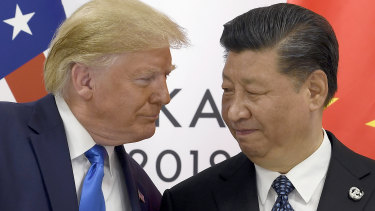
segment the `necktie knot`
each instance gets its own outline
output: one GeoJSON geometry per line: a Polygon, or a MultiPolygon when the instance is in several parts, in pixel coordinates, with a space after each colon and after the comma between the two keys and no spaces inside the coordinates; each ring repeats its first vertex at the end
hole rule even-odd
{"type": "Polygon", "coordinates": [[[275,179],[272,185],[273,189],[275,190],[278,195],[277,199],[272,209],[272,211],[294,211],[294,210],[288,201],[288,194],[292,192],[295,188],[293,185],[285,175],[281,175],[275,179]]]}
{"type": "Polygon", "coordinates": [[[281,175],[275,179],[272,185],[273,188],[279,196],[282,195],[287,195],[295,189],[295,188],[288,178],[284,175],[281,175]]]}
{"type": "Polygon", "coordinates": [[[96,145],[90,149],[89,150],[85,152],[85,155],[90,162],[92,164],[96,163],[104,165],[104,160],[107,153],[104,147],[99,145],[96,145]]]}

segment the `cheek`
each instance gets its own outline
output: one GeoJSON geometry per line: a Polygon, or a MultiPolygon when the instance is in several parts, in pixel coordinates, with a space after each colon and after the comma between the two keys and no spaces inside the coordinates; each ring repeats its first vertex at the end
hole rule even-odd
{"type": "Polygon", "coordinates": [[[106,102],[101,102],[107,106],[104,106],[105,110],[106,113],[111,114],[112,118],[116,120],[117,122],[128,123],[132,122],[140,107],[141,107],[140,96],[136,94],[128,89],[123,90],[119,89],[117,89],[110,93],[107,93],[106,100],[106,102]]]}
{"type": "Polygon", "coordinates": [[[140,96],[129,96],[129,95],[125,97],[122,99],[118,109],[122,109],[125,116],[126,114],[129,120],[129,118],[135,118],[138,113],[138,112],[144,105],[146,100],[140,99],[140,96]]]}
{"type": "Polygon", "coordinates": [[[283,136],[286,136],[294,131],[296,127],[300,127],[299,126],[304,123],[298,120],[305,118],[304,113],[306,113],[302,111],[303,107],[299,102],[292,99],[286,99],[278,101],[271,104],[274,106],[267,108],[269,109],[263,108],[262,112],[264,117],[262,120],[260,120],[263,125],[266,129],[268,136],[274,136],[273,139],[282,139],[283,136]]]}
{"type": "Polygon", "coordinates": [[[114,95],[113,96],[114,100],[120,101],[121,106],[125,106],[130,108],[139,107],[141,103],[142,104],[143,104],[147,101],[148,91],[138,86],[131,84],[124,84],[121,86],[117,86],[117,90],[113,90],[114,95]]]}
{"type": "Polygon", "coordinates": [[[224,99],[222,99],[222,108],[221,110],[222,116],[224,120],[227,124],[228,126],[228,112],[230,105],[228,101],[224,99]]]}
{"type": "Polygon", "coordinates": [[[272,136],[280,130],[284,130],[282,128],[285,123],[286,119],[288,115],[288,107],[281,101],[269,98],[264,98],[255,103],[251,105],[252,117],[253,119],[263,131],[266,136],[272,136]]]}
{"type": "Polygon", "coordinates": [[[289,125],[288,124],[289,120],[291,111],[289,106],[286,106],[281,104],[275,105],[275,106],[268,110],[268,114],[264,114],[269,116],[269,118],[267,120],[269,124],[273,126],[272,129],[273,130],[279,130],[283,128],[283,126],[289,125]]]}

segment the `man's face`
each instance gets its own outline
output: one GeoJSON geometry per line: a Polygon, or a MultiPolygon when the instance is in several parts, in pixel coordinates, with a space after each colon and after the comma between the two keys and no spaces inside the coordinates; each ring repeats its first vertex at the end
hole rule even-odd
{"type": "Polygon", "coordinates": [[[170,98],[166,82],[166,77],[173,68],[171,61],[171,56],[169,48],[163,48],[159,49],[121,54],[107,70],[94,70],[94,82],[93,100],[90,107],[95,120],[95,131],[88,131],[91,133],[112,141],[111,143],[101,143],[108,145],[117,145],[137,141],[151,137],[155,131],[155,124],[162,106],[169,103],[170,98]]]}
{"type": "Polygon", "coordinates": [[[263,163],[279,161],[284,156],[288,157],[293,156],[293,151],[300,150],[302,144],[305,131],[309,127],[308,122],[309,117],[308,94],[304,88],[297,91],[293,79],[278,72],[277,55],[275,50],[268,50],[256,52],[248,50],[240,53],[229,52],[223,72],[223,79],[222,114],[225,121],[232,134],[238,142],[241,149],[251,160],[259,165],[263,163]]]}

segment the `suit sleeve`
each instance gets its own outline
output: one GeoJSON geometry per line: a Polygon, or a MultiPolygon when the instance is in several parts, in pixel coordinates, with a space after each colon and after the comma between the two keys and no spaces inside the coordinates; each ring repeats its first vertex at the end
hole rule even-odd
{"type": "Polygon", "coordinates": [[[173,208],[173,202],[171,193],[169,189],[168,189],[164,191],[162,198],[161,204],[160,211],[171,211],[175,210],[173,208]]]}

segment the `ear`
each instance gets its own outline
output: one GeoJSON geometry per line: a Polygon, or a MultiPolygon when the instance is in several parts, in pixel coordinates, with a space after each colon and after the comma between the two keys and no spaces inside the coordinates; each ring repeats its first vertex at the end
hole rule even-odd
{"type": "Polygon", "coordinates": [[[324,103],[328,93],[328,82],[326,74],[321,70],[314,70],[316,71],[312,72],[306,81],[310,96],[309,97],[309,106],[311,111],[324,108],[324,103]]]}
{"type": "Polygon", "coordinates": [[[74,89],[78,95],[82,97],[85,100],[90,100],[93,94],[93,86],[92,73],[86,65],[78,63],[75,63],[72,68],[71,71],[71,77],[74,88],[74,89]]]}

